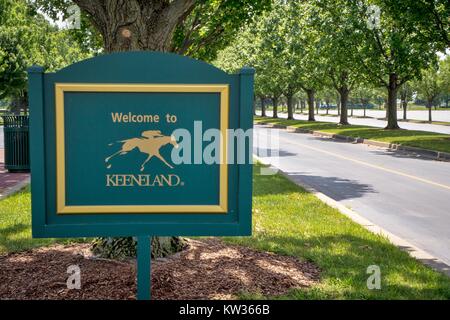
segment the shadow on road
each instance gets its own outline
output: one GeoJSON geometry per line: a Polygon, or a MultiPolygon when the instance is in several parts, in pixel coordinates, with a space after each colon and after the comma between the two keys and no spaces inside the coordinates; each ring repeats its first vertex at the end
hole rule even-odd
{"type": "Polygon", "coordinates": [[[371,150],[371,153],[378,156],[389,156],[400,159],[412,159],[430,161],[437,161],[431,157],[432,156],[428,157],[423,155],[407,152],[397,150],[393,150],[385,149],[387,150],[380,149],[378,150],[371,150]]]}
{"type": "Polygon", "coordinates": [[[366,194],[371,193],[377,193],[372,187],[371,185],[359,183],[358,181],[340,178],[338,177],[327,177],[311,175],[301,172],[291,172],[287,175],[296,182],[300,183],[304,183],[316,189],[337,201],[362,197],[366,194]]]}
{"type": "Polygon", "coordinates": [[[280,150],[264,148],[254,148],[253,153],[260,157],[277,157],[275,156],[283,157],[296,156],[299,154],[280,150]]]}

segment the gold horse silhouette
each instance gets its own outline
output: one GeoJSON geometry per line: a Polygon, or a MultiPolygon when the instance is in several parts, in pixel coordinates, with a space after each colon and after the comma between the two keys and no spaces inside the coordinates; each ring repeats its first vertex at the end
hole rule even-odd
{"type": "Polygon", "coordinates": [[[153,157],[155,157],[159,159],[166,165],[173,170],[173,166],[168,163],[160,154],[160,149],[164,146],[168,144],[172,144],[175,148],[179,148],[175,136],[165,136],[161,134],[161,131],[151,130],[142,132],[141,137],[118,141],[118,143],[122,143],[121,149],[105,159],[105,163],[107,164],[107,169],[111,168],[111,164],[109,162],[112,158],[118,155],[125,155],[136,148],[141,152],[148,155],[145,161],[142,163],[140,171],[143,171],[147,162],[153,157]]]}

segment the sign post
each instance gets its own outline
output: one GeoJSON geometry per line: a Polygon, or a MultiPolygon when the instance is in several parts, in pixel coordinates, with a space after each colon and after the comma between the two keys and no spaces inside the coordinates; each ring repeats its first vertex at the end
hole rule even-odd
{"type": "Polygon", "coordinates": [[[151,296],[151,238],[148,236],[139,236],[137,240],[137,298],[140,300],[150,300],[151,296]]]}
{"type": "Polygon", "coordinates": [[[178,55],[152,52],[127,52],[100,56],[80,62],[54,73],[45,73],[41,67],[29,68],[31,181],[32,201],[32,225],[33,237],[114,237],[135,236],[138,240],[137,261],[138,299],[150,299],[151,236],[236,236],[251,235],[253,80],[254,69],[244,68],[239,74],[230,75],[206,63],[178,55]]]}

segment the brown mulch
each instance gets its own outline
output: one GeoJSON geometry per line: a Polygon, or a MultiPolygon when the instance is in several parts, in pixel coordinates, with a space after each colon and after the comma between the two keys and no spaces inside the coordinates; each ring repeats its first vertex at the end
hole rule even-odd
{"type": "MultiPolygon", "coordinates": [[[[315,265],[291,257],[253,250],[246,247],[225,244],[219,239],[189,240],[186,250],[169,258],[152,261],[152,298],[157,300],[178,299],[235,299],[241,293],[258,293],[265,296],[274,296],[283,294],[293,288],[302,288],[311,286],[319,281],[319,270],[315,265]]],[[[116,261],[96,258],[92,256],[87,243],[67,246],[59,245],[0,256],[0,299],[135,299],[135,261],[116,261]],[[67,289],[66,282],[68,277],[67,268],[71,265],[78,265],[81,270],[81,290],[67,289]]]]}

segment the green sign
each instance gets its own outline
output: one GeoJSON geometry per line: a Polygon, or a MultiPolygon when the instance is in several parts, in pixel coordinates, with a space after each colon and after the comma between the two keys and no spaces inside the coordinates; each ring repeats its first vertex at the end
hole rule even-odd
{"type": "Polygon", "coordinates": [[[203,62],[176,55],[150,52],[133,52],[99,56],[70,66],[55,73],[46,73],[38,66],[29,69],[31,172],[33,237],[141,236],[251,235],[251,142],[253,90],[253,69],[243,69],[239,74],[231,75],[203,62]]]}

